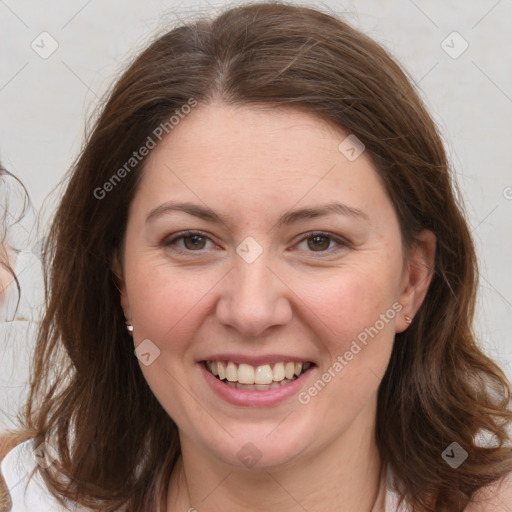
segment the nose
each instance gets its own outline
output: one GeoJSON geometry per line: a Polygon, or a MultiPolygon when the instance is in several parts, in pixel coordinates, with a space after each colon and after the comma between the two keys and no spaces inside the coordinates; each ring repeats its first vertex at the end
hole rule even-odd
{"type": "Polygon", "coordinates": [[[224,326],[236,329],[241,336],[254,337],[260,336],[273,327],[286,325],[292,319],[292,306],[290,302],[290,291],[274,270],[269,268],[267,259],[262,256],[250,264],[240,258],[235,263],[235,267],[224,279],[220,292],[221,294],[216,309],[217,320],[224,326]]]}

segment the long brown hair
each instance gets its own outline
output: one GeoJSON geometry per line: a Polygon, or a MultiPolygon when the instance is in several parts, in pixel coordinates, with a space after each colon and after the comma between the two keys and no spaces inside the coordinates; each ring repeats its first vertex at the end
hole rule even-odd
{"type": "Polygon", "coordinates": [[[364,143],[380,174],[399,217],[404,245],[408,247],[423,228],[433,231],[437,238],[435,273],[426,298],[409,329],[396,335],[391,361],[379,388],[376,437],[383,462],[392,470],[397,490],[417,510],[436,512],[462,510],[477,490],[512,471],[512,462],[506,427],[511,421],[509,384],[501,370],[478,349],[472,329],[477,281],[476,255],[461,205],[455,197],[452,176],[439,133],[404,71],[377,43],[337,18],[307,7],[267,3],[231,8],[213,20],[205,19],[174,29],[157,39],[135,59],[115,85],[69,177],[67,188],[48,236],[44,259],[47,270],[47,310],[41,326],[33,366],[30,394],[25,413],[27,432],[37,431],[35,444],[48,440],[59,452],[59,462],[40,472],[53,493],[109,512],[123,505],[133,512],[164,508],[168,479],[180,452],[176,425],[152,395],[133,354],[133,343],[126,331],[111,261],[123,241],[128,209],[144,167],[144,158],[118,179],[111,180],[155,130],[192,99],[203,105],[217,98],[231,105],[270,105],[303,109],[350,131],[364,143]],[[454,441],[467,451],[468,459],[455,470],[440,455],[454,441]],[[476,436],[484,432],[494,435],[495,444],[481,447],[476,436]],[[67,485],[57,472],[71,479],[67,485]]]}

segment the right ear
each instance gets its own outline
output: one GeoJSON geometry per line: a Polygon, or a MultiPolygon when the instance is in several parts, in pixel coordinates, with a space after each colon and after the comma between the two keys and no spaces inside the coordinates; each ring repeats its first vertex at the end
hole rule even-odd
{"type": "Polygon", "coordinates": [[[112,259],[111,269],[114,275],[115,282],[120,293],[120,302],[126,319],[131,321],[131,312],[129,303],[128,298],[123,268],[119,256],[118,251],[116,251],[112,259]]]}

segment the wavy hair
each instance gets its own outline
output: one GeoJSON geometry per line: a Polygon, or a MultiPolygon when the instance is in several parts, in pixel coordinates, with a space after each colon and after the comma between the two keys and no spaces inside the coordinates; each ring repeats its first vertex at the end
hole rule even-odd
{"type": "Polygon", "coordinates": [[[25,412],[27,437],[35,437],[35,443],[50,442],[59,453],[59,462],[39,471],[53,494],[108,512],[124,507],[133,512],[164,509],[168,480],[180,452],[177,427],[152,394],[133,354],[133,341],[127,333],[111,264],[114,253],[122,246],[128,210],[144,168],[145,158],[113,185],[107,197],[99,198],[97,192],[146,140],[151,133],[192,98],[204,105],[217,98],[230,105],[267,105],[301,109],[352,132],[363,142],[385,185],[399,219],[404,246],[408,248],[420,231],[428,228],[438,237],[434,275],[427,296],[408,330],[396,335],[390,362],[379,389],[376,436],[383,463],[393,472],[395,489],[416,510],[431,512],[462,511],[480,489],[512,471],[510,440],[507,428],[511,421],[509,382],[498,366],[479,349],[472,328],[477,282],[476,254],[462,206],[454,193],[456,186],[439,133],[407,74],[379,44],[338,18],[312,8],[276,3],[261,3],[230,8],[214,19],[204,19],[174,28],[154,41],[132,62],[111,91],[74,166],[50,231],[45,251],[47,309],[38,335],[29,398],[25,412]],[[440,455],[451,442],[456,442],[470,454],[458,469],[451,468],[440,455]],[[495,443],[484,445],[478,440],[483,433],[492,435],[495,443]]]}

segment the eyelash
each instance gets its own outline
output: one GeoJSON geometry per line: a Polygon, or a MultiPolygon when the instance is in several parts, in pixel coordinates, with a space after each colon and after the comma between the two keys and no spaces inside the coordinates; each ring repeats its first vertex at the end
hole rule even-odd
{"type": "MultiPolygon", "coordinates": [[[[295,246],[310,239],[316,237],[324,237],[337,244],[339,246],[321,251],[306,251],[314,254],[325,255],[351,247],[351,243],[347,240],[327,232],[315,231],[302,234],[300,239],[295,246]]],[[[165,239],[163,243],[164,247],[169,247],[174,246],[173,250],[186,253],[201,253],[206,249],[202,249],[195,251],[175,246],[177,242],[193,236],[199,236],[204,238],[213,243],[214,243],[206,233],[199,231],[186,231],[177,234],[169,239],[165,239]]]]}
{"type": "Polygon", "coordinates": [[[352,247],[349,241],[345,239],[327,232],[317,231],[312,231],[301,235],[301,240],[297,243],[307,242],[307,240],[316,237],[321,237],[329,239],[330,241],[335,242],[339,246],[322,251],[306,251],[314,254],[319,254],[321,258],[323,254],[330,255],[334,252],[338,252],[341,250],[346,249],[352,247]]]}

